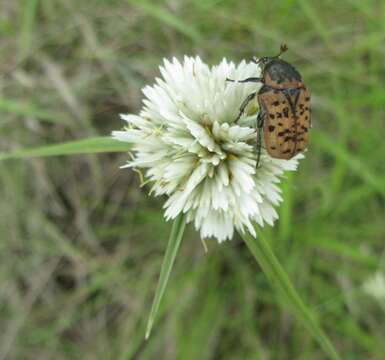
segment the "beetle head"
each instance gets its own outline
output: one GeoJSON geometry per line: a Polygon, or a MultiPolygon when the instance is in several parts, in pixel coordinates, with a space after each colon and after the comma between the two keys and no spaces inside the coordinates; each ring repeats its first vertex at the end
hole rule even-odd
{"type": "Polygon", "coordinates": [[[252,62],[253,62],[261,67],[262,72],[264,68],[269,62],[270,62],[275,59],[280,58],[281,55],[288,50],[288,49],[287,45],[283,43],[280,47],[280,51],[278,54],[278,55],[271,57],[263,57],[259,58],[253,57],[252,62]]]}

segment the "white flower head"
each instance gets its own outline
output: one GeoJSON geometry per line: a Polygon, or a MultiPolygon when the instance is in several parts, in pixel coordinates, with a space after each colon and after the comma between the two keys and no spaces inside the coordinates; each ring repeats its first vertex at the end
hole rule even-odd
{"type": "Polygon", "coordinates": [[[219,65],[211,67],[203,63],[199,57],[185,57],[183,63],[174,58],[171,62],[164,59],[164,65],[160,67],[162,78],[157,78],[154,86],[147,86],[142,90],[145,96],[144,105],[139,115],[121,115],[128,124],[123,131],[113,131],[113,138],[133,144],[134,157],[125,167],[146,169],[145,178],[153,184],[152,191],[156,196],[165,195],[169,197],[164,206],[166,219],[173,219],[182,212],[186,214],[187,222],[194,222],[195,228],[199,230],[202,238],[215,237],[220,242],[233,237],[234,228],[242,232],[247,228],[255,237],[255,231],[251,223],[255,222],[262,226],[265,222],[271,225],[278,216],[274,207],[282,201],[278,184],[285,170],[296,170],[301,154],[290,160],[273,159],[263,149],[258,169],[256,145],[257,134],[256,125],[256,116],[243,116],[239,121],[235,122],[240,105],[247,95],[259,89],[259,84],[240,84],[226,82],[226,78],[239,79],[260,76],[260,69],[254,64],[243,61],[237,65],[224,59],[219,65]]]}
{"type": "Polygon", "coordinates": [[[380,301],[384,302],[385,300],[385,276],[383,272],[377,271],[373,276],[368,279],[367,280],[363,285],[363,288],[366,293],[377,300],[380,301]]]}

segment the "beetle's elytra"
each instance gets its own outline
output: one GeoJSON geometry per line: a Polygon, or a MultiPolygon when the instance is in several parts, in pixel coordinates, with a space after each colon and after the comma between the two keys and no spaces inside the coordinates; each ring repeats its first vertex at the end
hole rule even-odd
{"type": "Polygon", "coordinates": [[[266,150],[272,158],[286,159],[290,159],[308,146],[309,138],[308,132],[311,125],[310,92],[304,84],[301,76],[297,70],[290,64],[284,60],[280,59],[280,55],[288,49],[286,45],[282,44],[279,55],[272,57],[253,58],[252,61],[261,67],[261,77],[253,77],[238,81],[227,79],[227,81],[239,82],[243,83],[248,82],[260,82],[263,84],[259,91],[251,94],[243,101],[236,122],[241,117],[248,103],[257,97],[259,105],[259,111],[257,121],[258,132],[257,147],[258,155],[257,164],[258,166],[262,143],[262,128],[266,150]]]}

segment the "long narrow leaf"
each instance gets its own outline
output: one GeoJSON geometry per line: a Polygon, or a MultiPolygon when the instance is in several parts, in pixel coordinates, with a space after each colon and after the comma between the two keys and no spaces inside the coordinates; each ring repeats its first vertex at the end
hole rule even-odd
{"type": "Polygon", "coordinates": [[[91,138],[56,144],[48,145],[35,148],[27,148],[5,153],[0,153],[0,160],[29,158],[32,157],[43,157],[67,155],[86,154],[94,153],[115,152],[130,151],[130,144],[116,140],[109,137],[98,137],[96,138],[91,138]]]}
{"type": "Polygon", "coordinates": [[[160,275],[155,295],[149,317],[146,330],[145,338],[148,339],[151,333],[155,318],[159,308],[160,303],[165,291],[169,278],[176,256],[179,247],[182,239],[185,227],[185,219],[183,214],[180,214],[175,220],[173,224],[162,266],[160,275]]]}
{"type": "Polygon", "coordinates": [[[305,305],[291,283],[287,274],[280,264],[277,258],[276,258],[264,236],[260,232],[258,239],[253,238],[248,232],[244,234],[240,234],[251,252],[261,267],[268,279],[283,298],[286,304],[289,305],[298,318],[304,325],[318,342],[329,357],[334,360],[339,360],[340,358],[333,345],[305,305]]]}

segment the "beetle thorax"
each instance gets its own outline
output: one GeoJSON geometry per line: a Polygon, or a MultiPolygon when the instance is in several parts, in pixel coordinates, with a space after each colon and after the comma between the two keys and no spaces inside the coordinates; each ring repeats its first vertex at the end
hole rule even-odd
{"type": "Polygon", "coordinates": [[[263,77],[265,84],[270,86],[274,88],[278,88],[280,89],[284,88],[295,87],[294,88],[303,86],[301,76],[297,70],[293,66],[287,62],[283,60],[275,58],[265,64],[262,69],[263,77]]]}

